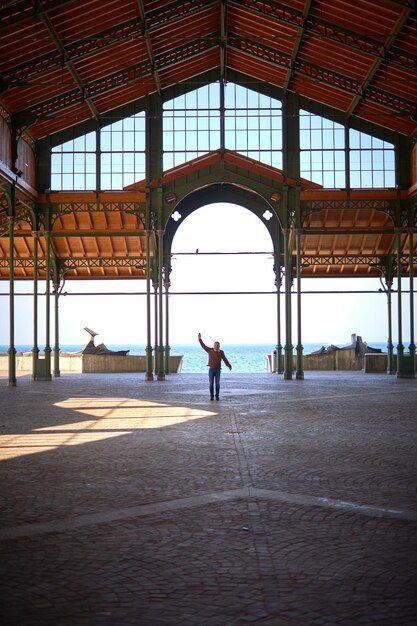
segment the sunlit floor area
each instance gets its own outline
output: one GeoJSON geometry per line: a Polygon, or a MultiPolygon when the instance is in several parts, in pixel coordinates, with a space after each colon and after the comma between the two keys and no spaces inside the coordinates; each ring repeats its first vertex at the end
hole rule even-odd
{"type": "Polygon", "coordinates": [[[141,374],[68,374],[49,382],[34,382],[29,374],[18,377],[16,388],[9,387],[6,372],[0,373],[0,502],[1,614],[6,626],[245,626],[416,626],[417,608],[417,380],[384,375],[306,372],[305,381],[284,381],[282,375],[222,373],[220,401],[210,401],[206,374],[175,374],[162,381],[146,382],[141,374]]]}

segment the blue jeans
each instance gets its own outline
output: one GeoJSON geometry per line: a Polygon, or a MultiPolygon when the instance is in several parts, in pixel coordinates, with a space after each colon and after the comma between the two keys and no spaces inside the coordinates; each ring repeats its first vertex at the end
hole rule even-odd
{"type": "Polygon", "coordinates": [[[215,384],[215,388],[216,394],[215,394],[217,398],[219,397],[220,385],[220,378],[221,368],[214,368],[210,367],[209,370],[209,389],[211,398],[215,397],[214,396],[214,382],[215,384]]]}

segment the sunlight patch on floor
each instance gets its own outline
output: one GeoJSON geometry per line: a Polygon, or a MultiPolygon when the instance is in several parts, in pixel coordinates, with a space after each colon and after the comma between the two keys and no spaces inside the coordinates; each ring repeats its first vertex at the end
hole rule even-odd
{"type": "Polygon", "coordinates": [[[68,409],[82,416],[89,415],[91,419],[38,428],[29,433],[5,435],[0,437],[0,459],[6,459],[53,450],[60,447],[79,445],[127,435],[137,430],[144,429],[162,428],[214,416],[215,412],[147,401],[125,398],[94,397],[90,398],[70,398],[64,401],[55,403],[54,406],[65,409],[66,413],[64,418],[68,418],[68,409]]]}

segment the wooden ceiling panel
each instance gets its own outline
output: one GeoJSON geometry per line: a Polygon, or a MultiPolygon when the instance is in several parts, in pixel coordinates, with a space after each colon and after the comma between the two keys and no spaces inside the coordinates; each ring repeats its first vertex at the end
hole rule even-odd
{"type": "Polygon", "coordinates": [[[398,17],[404,7],[399,3],[392,2],[389,0],[379,0],[377,8],[373,0],[339,0],[332,2],[325,0],[317,0],[312,3],[311,10],[311,14],[327,21],[331,24],[336,24],[350,30],[353,30],[360,33],[372,34],[373,37],[378,38],[383,41],[387,35],[395,25],[398,17]]]}
{"type": "Polygon", "coordinates": [[[362,77],[368,73],[372,66],[372,57],[355,50],[351,50],[347,56],[346,49],[334,41],[327,41],[324,46],[322,38],[317,37],[305,36],[302,41],[298,56],[301,65],[306,63],[314,65],[321,68],[325,68],[343,76],[348,77],[356,81],[360,81],[362,77]]]}
{"type": "Polygon", "coordinates": [[[232,69],[241,73],[246,76],[254,79],[254,82],[259,79],[267,81],[271,84],[279,87],[283,86],[288,73],[288,69],[269,63],[263,63],[260,68],[259,60],[242,52],[233,50],[229,50],[227,54],[228,66],[232,69]]]}
{"type": "Polygon", "coordinates": [[[246,7],[232,5],[229,8],[228,15],[229,43],[233,48],[234,35],[250,40],[257,41],[291,55],[294,49],[297,39],[298,33],[298,29],[295,25],[279,21],[269,14],[262,15],[257,12],[248,11],[246,7]]]}
{"type": "Polygon", "coordinates": [[[415,11],[405,2],[362,0],[321,0],[263,3],[233,0],[223,4],[215,0],[198,0],[186,3],[169,0],[138,2],[134,0],[70,0],[53,5],[11,0],[0,12],[0,102],[10,113],[25,112],[27,119],[33,118],[28,131],[37,139],[100,115],[179,82],[191,81],[200,74],[217,69],[223,79],[229,68],[247,74],[252,78],[286,88],[331,107],[372,120],[373,106],[384,101],[385,118],[377,117],[376,122],[411,137],[416,131],[417,25],[415,11]],[[399,124],[396,117],[408,107],[407,116],[399,124]]]}
{"type": "Polygon", "coordinates": [[[53,26],[61,40],[64,44],[73,41],[82,39],[103,31],[116,25],[125,22],[133,17],[139,19],[138,3],[134,0],[93,0],[76,0],[73,2],[60,4],[58,8],[49,12],[49,17],[53,26]]]}
{"type": "Polygon", "coordinates": [[[100,78],[109,76],[127,67],[142,63],[147,60],[147,50],[144,42],[137,39],[133,41],[122,41],[93,55],[88,55],[77,61],[74,61],[73,66],[84,84],[89,84],[100,78]]]}

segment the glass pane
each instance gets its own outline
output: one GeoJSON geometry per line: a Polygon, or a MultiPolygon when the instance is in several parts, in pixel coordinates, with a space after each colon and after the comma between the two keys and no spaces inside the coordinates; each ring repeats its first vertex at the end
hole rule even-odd
{"type": "Polygon", "coordinates": [[[310,134],[310,130],[301,130],[300,133],[300,148],[303,149],[310,149],[311,147],[310,134]]]}
{"type": "Polygon", "coordinates": [[[137,151],[141,151],[145,150],[145,142],[146,138],[144,133],[140,131],[135,131],[134,136],[134,142],[135,150],[137,151]]]}
{"type": "Polygon", "coordinates": [[[71,174],[64,174],[62,177],[62,181],[63,187],[61,187],[65,190],[73,190],[73,175],[71,174]]]}
{"type": "Polygon", "coordinates": [[[198,90],[198,107],[200,110],[203,109],[207,109],[209,108],[208,87],[203,87],[198,90]]]}
{"type": "Polygon", "coordinates": [[[188,109],[197,109],[197,90],[195,90],[185,95],[186,107],[188,109]]]}
{"type": "Polygon", "coordinates": [[[339,172],[339,171],[335,173],[335,187],[340,188],[345,188],[346,184],[345,179],[345,172],[339,172]]]}
{"type": "Polygon", "coordinates": [[[54,190],[58,191],[61,190],[61,176],[57,174],[52,174],[51,177],[51,189],[54,190]]]}
{"type": "Polygon", "coordinates": [[[101,143],[101,150],[105,151],[109,151],[111,148],[111,135],[109,132],[105,132],[101,131],[100,141],[101,143]]]}
{"type": "Polygon", "coordinates": [[[345,147],[345,136],[344,129],[342,129],[336,128],[334,132],[334,147],[338,149],[344,149],[345,147]]]}
{"type": "Polygon", "coordinates": [[[132,132],[125,132],[123,138],[123,149],[127,151],[133,151],[134,149],[134,133],[132,132]]]}
{"type": "Polygon", "coordinates": [[[61,154],[52,154],[51,157],[51,172],[54,173],[61,173],[61,154]]]}
{"type": "Polygon", "coordinates": [[[134,154],[132,153],[124,153],[123,156],[123,171],[126,173],[133,173],[134,171],[134,154]]]}
{"type": "Polygon", "coordinates": [[[199,131],[197,135],[197,146],[199,151],[203,150],[204,151],[208,151],[209,149],[209,132],[207,131],[199,131]]]}
{"type": "Polygon", "coordinates": [[[360,136],[359,132],[353,129],[350,129],[349,136],[350,147],[353,149],[358,149],[360,146],[360,136]]]}
{"type": "Polygon", "coordinates": [[[322,140],[322,131],[313,129],[311,132],[311,136],[312,146],[314,150],[320,149],[323,147],[322,140]]]}
{"type": "Polygon", "coordinates": [[[389,188],[394,187],[395,187],[396,184],[395,179],[395,172],[393,171],[386,171],[385,174],[385,184],[384,186],[389,188]]]}
{"type": "Polygon", "coordinates": [[[174,146],[175,150],[184,150],[185,148],[185,133],[181,131],[182,132],[175,132],[174,135],[174,146]]]}
{"type": "Polygon", "coordinates": [[[324,129],[323,132],[323,147],[326,148],[333,148],[334,146],[334,140],[333,129],[324,129]]]}
{"type": "Polygon", "coordinates": [[[137,174],[138,178],[138,179],[142,179],[144,177],[145,171],[145,154],[143,153],[137,153],[139,152],[135,153],[135,173],[137,174]]]}
{"type": "Polygon", "coordinates": [[[212,108],[218,109],[220,106],[220,87],[219,83],[216,83],[209,86],[209,88],[210,108],[214,109],[212,108]]]}
{"type": "Polygon", "coordinates": [[[87,174],[86,177],[86,189],[88,190],[92,190],[96,188],[96,178],[95,174],[87,174]]]}
{"type": "Polygon", "coordinates": [[[87,151],[95,151],[96,149],[96,133],[94,132],[90,132],[92,133],[88,133],[85,137],[86,140],[85,145],[87,151]]]}
{"type": "Polygon", "coordinates": [[[74,151],[85,151],[85,136],[81,136],[74,139],[74,151]]]}
{"type": "Polygon", "coordinates": [[[310,156],[311,158],[311,153],[306,151],[301,151],[300,154],[300,164],[301,172],[309,172],[311,168],[311,161],[310,156]]]}
{"type": "Polygon", "coordinates": [[[271,149],[271,133],[268,131],[260,131],[259,136],[259,143],[260,147],[264,150],[268,150],[271,149]]]}
{"type": "Polygon", "coordinates": [[[128,117],[130,118],[125,118],[123,121],[123,129],[124,133],[134,132],[135,124],[134,117],[128,117]]]}
{"type": "Polygon", "coordinates": [[[225,86],[224,90],[225,108],[235,109],[235,85],[232,83],[230,83],[225,86]]]}
{"type": "Polygon", "coordinates": [[[75,156],[71,153],[68,154],[66,153],[62,155],[62,170],[66,172],[68,172],[72,171],[73,167],[73,156],[75,156]]]}
{"type": "Polygon", "coordinates": [[[350,181],[351,187],[356,188],[360,188],[361,184],[360,183],[360,172],[356,171],[351,171],[350,176],[350,181]]]}
{"type": "Polygon", "coordinates": [[[225,147],[230,150],[235,150],[236,148],[235,134],[234,131],[230,131],[226,130],[225,135],[225,147]]]}
{"type": "Polygon", "coordinates": [[[83,174],[75,174],[74,177],[74,189],[79,190],[83,190],[85,187],[85,178],[83,174]]]}
{"type": "Polygon", "coordinates": [[[373,186],[377,188],[383,188],[385,185],[384,177],[384,173],[381,171],[375,171],[373,175],[373,186]]]}
{"type": "Polygon", "coordinates": [[[331,172],[327,171],[328,172],[324,172],[323,177],[323,181],[324,187],[329,188],[334,188],[334,175],[332,171],[331,172]]]}
{"type": "Polygon", "coordinates": [[[112,135],[111,144],[111,148],[113,151],[116,150],[122,150],[123,143],[122,142],[123,136],[121,132],[113,132],[112,135]]]}

